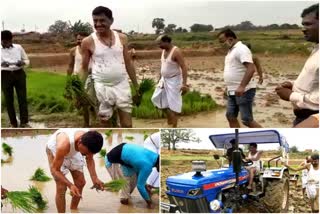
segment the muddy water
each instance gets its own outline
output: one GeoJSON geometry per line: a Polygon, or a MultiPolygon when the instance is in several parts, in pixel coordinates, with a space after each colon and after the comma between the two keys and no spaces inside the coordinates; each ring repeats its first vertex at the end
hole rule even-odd
{"type": "MultiPolygon", "coordinates": [[[[19,190],[26,190],[29,185],[34,185],[39,188],[44,197],[48,200],[48,209],[44,212],[56,212],[55,201],[55,181],[43,182],[37,182],[29,181],[29,179],[37,168],[40,167],[44,169],[46,173],[52,177],[50,174],[47,158],[45,151],[46,143],[50,135],[38,135],[36,136],[26,136],[11,138],[13,137],[2,138],[2,142],[5,142],[12,146],[14,151],[12,160],[8,163],[2,165],[2,186],[12,191],[19,190]]],[[[159,197],[158,195],[153,195],[153,200],[157,206],[156,208],[151,210],[146,208],[145,203],[136,188],[133,192],[130,205],[126,206],[120,204],[118,193],[106,192],[96,192],[95,190],[91,190],[92,183],[87,169],[85,166],[84,170],[86,181],[86,185],[83,191],[83,198],[79,205],[79,209],[74,212],[89,213],[115,213],[120,212],[129,213],[133,212],[138,213],[145,213],[149,212],[158,213],[159,197]]],[[[98,175],[103,182],[109,182],[111,179],[104,166],[103,160],[98,153],[96,156],[95,154],[96,170],[98,175]]],[[[118,144],[119,139],[117,134],[113,134],[113,140],[104,142],[104,148],[108,149],[118,144]]],[[[135,142],[143,142],[143,134],[124,133],[122,137],[124,142],[131,142],[125,139],[125,135],[133,136],[135,142]]],[[[13,212],[11,205],[4,205],[1,212],[13,212]]],[[[67,192],[66,196],[67,206],[67,212],[70,212],[69,206],[70,206],[71,197],[67,192]]],[[[72,181],[70,173],[66,177],[72,181]]],[[[7,158],[2,155],[3,160],[7,158]]],[[[14,212],[19,212],[19,210],[15,210],[14,212]]]]}

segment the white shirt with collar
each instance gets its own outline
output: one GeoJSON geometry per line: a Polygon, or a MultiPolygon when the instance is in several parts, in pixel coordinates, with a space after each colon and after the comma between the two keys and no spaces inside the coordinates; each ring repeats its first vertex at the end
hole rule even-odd
{"type": "Polygon", "coordinates": [[[26,64],[24,65],[27,66],[31,63],[30,62],[26,53],[22,46],[18,44],[12,44],[12,47],[8,48],[3,48],[1,45],[1,63],[6,62],[13,65],[9,65],[9,67],[2,67],[1,65],[1,70],[6,70],[13,71],[17,70],[22,69],[23,66],[20,67],[12,64],[16,64],[18,61],[22,61],[26,64]]]}
{"type": "Polygon", "coordinates": [[[298,77],[295,81],[293,85],[292,91],[293,91],[289,98],[293,105],[294,109],[302,109],[319,110],[319,43],[314,48],[311,54],[307,60],[301,72],[298,77]]]}
{"type": "MultiPolygon", "coordinates": [[[[229,49],[228,53],[225,58],[224,73],[224,80],[226,84],[228,92],[229,91],[235,91],[239,86],[244,76],[247,71],[247,68],[242,64],[246,62],[249,63],[253,63],[252,54],[249,48],[240,41],[239,41],[230,49],[229,49]]],[[[252,78],[251,80],[246,87],[246,91],[252,88],[256,88],[256,84],[252,78]]]]}

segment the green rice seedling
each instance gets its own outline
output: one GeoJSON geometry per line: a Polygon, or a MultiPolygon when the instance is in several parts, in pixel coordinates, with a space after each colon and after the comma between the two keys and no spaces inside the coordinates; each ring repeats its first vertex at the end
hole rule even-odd
{"type": "Polygon", "coordinates": [[[155,87],[155,83],[153,79],[147,78],[143,78],[140,84],[139,85],[139,92],[140,94],[144,94],[146,92],[154,89],[155,87]]]}
{"type": "Polygon", "coordinates": [[[100,157],[104,158],[106,154],[106,149],[101,149],[99,153],[100,155],[100,157]]]}
{"type": "Polygon", "coordinates": [[[134,139],[134,137],[132,136],[126,136],[125,139],[129,141],[133,141],[134,139]]]}
{"type": "Polygon", "coordinates": [[[146,140],[149,136],[146,132],[145,130],[144,132],[144,140],[146,140]]]}
{"type": "Polygon", "coordinates": [[[47,208],[47,201],[44,200],[41,194],[38,190],[38,189],[32,186],[30,187],[29,187],[28,191],[11,191],[6,194],[7,198],[6,196],[5,202],[11,204],[13,208],[14,209],[19,209],[27,213],[31,213],[40,212],[47,208]]]}
{"type": "Polygon", "coordinates": [[[37,169],[34,174],[30,179],[30,180],[44,182],[49,181],[52,179],[46,175],[45,171],[41,168],[37,168],[37,169]]]}
{"type": "Polygon", "coordinates": [[[111,135],[112,137],[112,134],[113,130],[107,130],[105,133],[105,134],[108,139],[111,135]]]}
{"type": "Polygon", "coordinates": [[[88,107],[95,108],[95,104],[93,100],[89,97],[86,91],[85,91],[83,82],[81,81],[79,76],[75,75],[70,75],[72,76],[68,76],[67,79],[64,96],[67,99],[71,101],[75,104],[76,108],[80,110],[81,109],[85,107],[88,107]]]}
{"type": "Polygon", "coordinates": [[[118,180],[114,180],[110,182],[104,184],[104,186],[107,191],[116,192],[120,191],[123,187],[124,188],[127,183],[128,182],[124,179],[116,179],[118,180]]]}
{"type": "Polygon", "coordinates": [[[44,200],[41,194],[37,188],[33,186],[29,187],[29,192],[31,195],[32,199],[37,206],[38,208],[38,210],[42,210],[46,209],[47,205],[47,201],[44,200]]]}
{"type": "Polygon", "coordinates": [[[5,143],[2,143],[2,147],[3,153],[7,155],[12,156],[13,150],[13,148],[9,145],[5,143]]]}

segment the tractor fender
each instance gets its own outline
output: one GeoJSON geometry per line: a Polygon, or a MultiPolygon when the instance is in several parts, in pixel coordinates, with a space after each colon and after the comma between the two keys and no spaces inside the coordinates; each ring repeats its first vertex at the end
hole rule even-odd
{"type": "Polygon", "coordinates": [[[288,175],[289,173],[289,171],[287,167],[283,167],[280,169],[281,168],[276,168],[266,169],[263,175],[263,178],[270,179],[282,179],[283,177],[288,175]],[[281,173],[276,173],[276,172],[280,172],[281,173]]]}

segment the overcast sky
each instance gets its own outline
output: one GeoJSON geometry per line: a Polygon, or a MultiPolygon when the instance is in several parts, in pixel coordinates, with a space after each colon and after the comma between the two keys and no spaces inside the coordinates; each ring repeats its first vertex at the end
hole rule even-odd
{"type": "Polygon", "coordinates": [[[257,25],[280,24],[287,23],[300,25],[301,20],[300,15],[303,9],[315,3],[317,1],[225,1],[203,0],[162,0],[158,1],[154,0],[79,0],[75,1],[59,0],[10,0],[2,2],[0,9],[1,18],[4,22],[5,28],[14,31],[20,31],[24,26],[27,31],[34,31],[35,29],[42,32],[47,31],[48,27],[57,20],[71,21],[73,23],[79,19],[83,21],[92,23],[91,16],[92,10],[97,6],[102,5],[108,7],[113,11],[115,20],[113,28],[120,29],[126,32],[132,30],[142,32],[154,32],[151,25],[153,19],[157,17],[164,18],[166,24],[172,23],[188,29],[193,23],[211,24],[215,27],[221,27],[227,25],[233,25],[248,20],[257,25]]]}
{"type": "MultiPolygon", "coordinates": [[[[319,152],[319,146],[320,138],[318,129],[301,129],[285,128],[275,129],[286,138],[288,143],[290,147],[297,146],[300,151],[304,151],[306,149],[317,149],[319,152]]],[[[196,135],[201,139],[201,143],[185,143],[179,144],[179,148],[203,149],[215,149],[215,148],[209,139],[209,135],[218,134],[230,133],[234,133],[234,129],[217,128],[215,129],[193,129],[196,135]]],[[[270,149],[278,149],[279,145],[273,144],[261,145],[261,144],[257,147],[263,150],[270,149]]],[[[243,128],[238,132],[252,131],[259,130],[264,130],[262,129],[253,129],[243,128]]],[[[269,131],[270,129],[264,129],[269,131]]]]}

